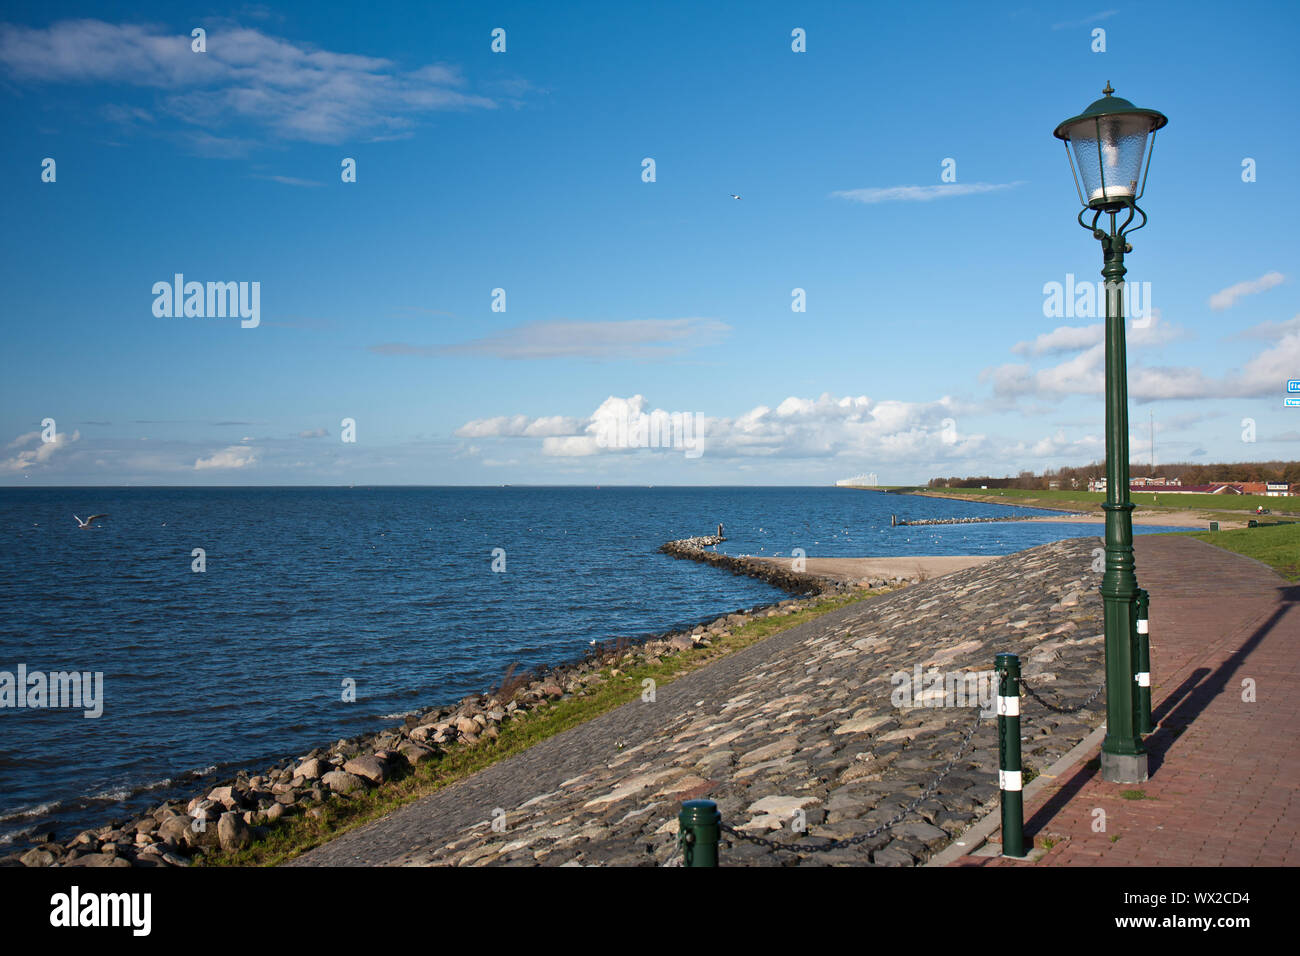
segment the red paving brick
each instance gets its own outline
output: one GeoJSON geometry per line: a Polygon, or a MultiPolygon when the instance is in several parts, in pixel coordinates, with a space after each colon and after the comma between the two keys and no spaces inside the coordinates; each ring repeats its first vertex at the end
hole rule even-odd
{"type": "Polygon", "coordinates": [[[1150,592],[1153,704],[1156,732],[1145,739],[1149,754],[1150,780],[1138,786],[1104,783],[1092,759],[1072,768],[1025,804],[1026,835],[1040,848],[1050,838],[1057,843],[1035,864],[996,857],[963,857],[951,865],[1035,866],[1050,865],[1276,866],[1300,864],[1300,755],[1296,746],[1300,730],[1300,586],[1291,585],[1263,565],[1186,537],[1145,535],[1134,542],[1139,583],[1150,592]],[[1095,809],[1105,810],[1105,832],[1093,831],[1095,809]],[[1244,679],[1254,680],[1256,701],[1244,702],[1244,679]],[[1124,790],[1141,790],[1144,799],[1121,799],[1124,790]]]}

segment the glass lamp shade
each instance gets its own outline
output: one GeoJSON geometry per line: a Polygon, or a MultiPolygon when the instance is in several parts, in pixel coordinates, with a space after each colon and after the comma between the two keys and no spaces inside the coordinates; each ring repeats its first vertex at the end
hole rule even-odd
{"type": "Polygon", "coordinates": [[[1109,84],[1105,96],[1091,105],[1085,112],[1060,124],[1054,134],[1073,150],[1077,188],[1081,179],[1080,199],[1087,206],[1094,208],[1116,208],[1134,203],[1144,188],[1143,160],[1148,151],[1147,138],[1168,121],[1156,111],[1138,109],[1126,100],[1112,96],[1109,84]]]}

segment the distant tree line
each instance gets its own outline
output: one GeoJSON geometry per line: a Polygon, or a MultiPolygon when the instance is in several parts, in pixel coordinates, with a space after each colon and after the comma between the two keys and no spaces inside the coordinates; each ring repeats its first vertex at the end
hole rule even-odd
{"type": "MultiPolygon", "coordinates": [[[[1130,463],[1130,477],[1163,477],[1177,480],[1183,485],[1197,486],[1223,482],[1286,482],[1300,485],[1300,461],[1268,461],[1207,464],[1179,462],[1158,465],[1153,471],[1149,463],[1130,463]]],[[[980,476],[933,478],[927,483],[930,488],[970,488],[1046,490],[1054,486],[1062,490],[1086,490],[1091,479],[1106,477],[1105,459],[1082,467],[1066,467],[1045,470],[1040,476],[1026,470],[1013,477],[980,476]]]]}

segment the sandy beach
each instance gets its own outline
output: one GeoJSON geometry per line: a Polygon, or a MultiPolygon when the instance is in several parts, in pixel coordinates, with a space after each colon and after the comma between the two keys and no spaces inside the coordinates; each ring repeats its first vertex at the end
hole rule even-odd
{"type": "MultiPolygon", "coordinates": [[[[963,555],[937,556],[827,558],[809,557],[804,559],[806,573],[851,584],[872,578],[918,577],[935,578],[994,560],[993,556],[963,555]]],[[[1133,524],[1154,527],[1209,527],[1206,515],[1193,511],[1135,511],[1132,516],[1133,524]]],[[[1104,526],[1105,514],[1076,514],[1036,516],[1027,520],[1032,522],[1093,524],[1104,526]]],[[[746,556],[771,565],[790,568],[793,558],[785,557],[746,556]]],[[[1246,527],[1246,521],[1220,520],[1222,530],[1246,527]]]]}
{"type": "MultiPolygon", "coordinates": [[[[809,557],[804,560],[806,573],[853,584],[866,579],[914,578],[919,575],[929,578],[935,578],[994,560],[996,556],[962,555],[942,556],[894,557],[822,558],[809,557]]],[[[794,559],[786,557],[754,557],[757,561],[788,568],[794,559]]]]}

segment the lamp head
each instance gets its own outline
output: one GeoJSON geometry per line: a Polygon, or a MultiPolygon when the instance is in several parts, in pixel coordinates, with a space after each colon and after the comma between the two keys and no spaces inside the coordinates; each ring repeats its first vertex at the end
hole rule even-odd
{"type": "Polygon", "coordinates": [[[1052,134],[1064,142],[1081,202],[1088,208],[1113,211],[1135,204],[1144,191],[1146,176],[1142,162],[1145,154],[1149,171],[1150,151],[1147,140],[1150,135],[1153,147],[1155,131],[1167,124],[1167,118],[1157,111],[1137,107],[1128,100],[1114,96],[1114,91],[1108,82],[1101,98],[1089,105],[1085,111],[1060,123],[1052,134]]]}

